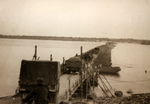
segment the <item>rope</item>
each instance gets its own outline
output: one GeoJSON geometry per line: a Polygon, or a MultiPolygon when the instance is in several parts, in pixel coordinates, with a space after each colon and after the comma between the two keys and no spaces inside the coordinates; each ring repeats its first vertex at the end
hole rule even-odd
{"type": "MultiPolygon", "coordinates": [[[[100,86],[99,82],[98,84],[99,86],[104,93],[106,97],[107,96],[109,95],[105,92],[105,90],[100,86]]],[[[90,76],[91,73],[88,71],[87,72],[90,76]]],[[[94,77],[93,80],[95,81],[94,77]]],[[[90,63],[89,63],[90,65],[92,64],[90,63]]],[[[91,68],[90,66],[89,68],[91,68]]]]}
{"type": "Polygon", "coordinates": [[[104,87],[105,85],[105,89],[107,93],[107,89],[112,96],[113,96],[113,95],[105,83],[99,75],[99,78],[101,81],[103,85],[104,87]]]}
{"type": "Polygon", "coordinates": [[[102,73],[102,75],[105,79],[109,85],[112,90],[112,87],[104,75],[102,73]]]}
{"type": "MultiPolygon", "coordinates": [[[[113,96],[113,95],[103,80],[102,79],[98,74],[98,77],[101,80],[103,87],[102,86],[100,86],[99,82],[98,84],[101,89],[104,92],[105,95],[106,96],[108,97],[107,91],[113,96]],[[103,88],[104,87],[104,88],[103,88]]],[[[92,67],[92,69],[94,69],[96,71],[96,73],[98,73],[98,70],[95,69],[95,68],[92,67]]],[[[92,66],[91,63],[90,64],[92,66]]],[[[95,79],[94,80],[95,80],[95,79]]]]}

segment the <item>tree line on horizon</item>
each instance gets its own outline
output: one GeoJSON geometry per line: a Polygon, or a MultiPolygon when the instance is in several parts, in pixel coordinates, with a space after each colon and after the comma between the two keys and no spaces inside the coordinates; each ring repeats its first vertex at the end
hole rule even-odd
{"type": "Polygon", "coordinates": [[[33,36],[21,35],[23,36],[17,35],[4,35],[0,34],[0,38],[4,38],[17,39],[31,39],[46,40],[55,40],[70,41],[89,41],[94,42],[109,41],[113,42],[128,43],[134,43],[146,45],[150,45],[150,40],[136,39],[132,39],[130,38],[126,39],[122,38],[118,39],[110,38],[96,38],[82,37],[70,37],[56,36],[33,36]]]}

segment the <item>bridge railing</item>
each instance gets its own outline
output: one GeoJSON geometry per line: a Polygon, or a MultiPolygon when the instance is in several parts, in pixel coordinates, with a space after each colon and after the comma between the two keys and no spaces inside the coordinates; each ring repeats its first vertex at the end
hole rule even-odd
{"type": "MultiPolygon", "coordinates": [[[[61,97],[61,101],[68,101],[69,99],[72,95],[73,93],[74,95],[74,93],[81,84],[81,77],[78,78],[80,79],[78,79],[74,82],[73,83],[70,87],[70,90],[69,88],[64,92],[64,96],[61,97]]],[[[86,72],[85,72],[83,73],[82,74],[82,84],[83,82],[88,76],[86,72]]]]}

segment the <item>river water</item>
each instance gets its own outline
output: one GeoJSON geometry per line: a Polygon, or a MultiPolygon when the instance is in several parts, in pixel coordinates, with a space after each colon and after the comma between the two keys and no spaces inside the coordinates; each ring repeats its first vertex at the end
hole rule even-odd
{"type": "MultiPolygon", "coordinates": [[[[42,60],[50,60],[50,54],[52,54],[54,62],[55,61],[60,61],[61,64],[64,56],[66,60],[67,59],[76,54],[80,54],[80,48],[82,45],[83,49],[83,53],[90,49],[100,45],[104,44],[104,42],[84,42],[66,41],[62,41],[42,40],[38,40],[16,39],[0,39],[0,93],[0,97],[5,96],[11,95],[15,94],[15,91],[18,86],[18,82],[20,70],[21,60],[23,59],[27,60],[31,60],[34,54],[34,48],[36,44],[37,46],[37,56],[39,56],[41,61],[42,60]]],[[[134,93],[146,92],[150,92],[150,46],[148,45],[128,44],[122,43],[118,43],[114,49],[112,49],[112,60],[113,66],[117,66],[121,67],[121,72],[120,70],[119,75],[105,75],[105,76],[111,85],[113,90],[118,90],[122,91],[126,96],[126,91],[131,89],[134,93]],[[145,73],[145,70],[147,70],[147,73],[145,73]]],[[[100,87],[96,87],[98,88],[95,88],[96,92],[100,91],[100,87]]],[[[98,92],[97,95],[101,95],[98,92]]]]}

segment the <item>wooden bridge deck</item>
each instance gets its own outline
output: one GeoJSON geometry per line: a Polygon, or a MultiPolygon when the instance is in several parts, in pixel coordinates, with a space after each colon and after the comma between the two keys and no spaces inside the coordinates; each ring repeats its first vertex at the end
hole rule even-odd
{"type": "MultiPolygon", "coordinates": [[[[81,84],[81,76],[77,74],[78,75],[68,74],[63,74],[65,75],[61,75],[60,78],[60,84],[58,98],[58,102],[62,101],[66,101],[70,99],[68,98],[70,98],[73,93],[74,95],[74,93],[81,84]]],[[[84,74],[82,78],[82,83],[86,78],[86,76],[85,75],[87,74],[84,74]]]]}
{"type": "Polygon", "coordinates": [[[72,87],[73,89],[73,84],[75,87],[75,83],[77,83],[79,81],[80,77],[79,75],[75,75],[63,74],[65,75],[61,75],[60,80],[60,84],[59,89],[60,87],[58,97],[58,101],[61,101],[68,100],[70,96],[69,91],[69,85],[70,87],[70,91],[72,87]]]}

